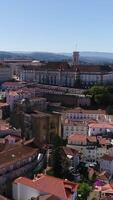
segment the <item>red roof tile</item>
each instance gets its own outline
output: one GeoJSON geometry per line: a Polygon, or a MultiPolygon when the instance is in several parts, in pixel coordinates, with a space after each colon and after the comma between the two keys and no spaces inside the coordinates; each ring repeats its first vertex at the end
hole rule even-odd
{"type": "Polygon", "coordinates": [[[48,193],[56,196],[61,198],[65,200],[71,200],[71,198],[69,198],[69,196],[70,194],[72,198],[72,193],[76,191],[78,187],[78,184],[71,182],[67,180],[61,179],[54,177],[46,175],[41,175],[41,176],[36,178],[33,180],[27,179],[29,178],[21,177],[19,178],[14,181],[14,183],[19,183],[25,185],[26,185],[33,188],[43,192],[46,193],[48,193]],[[70,193],[67,197],[67,191],[69,191],[70,189],[70,193]]]}
{"type": "Polygon", "coordinates": [[[106,154],[100,158],[102,159],[102,160],[113,161],[113,156],[107,155],[106,154]]]}

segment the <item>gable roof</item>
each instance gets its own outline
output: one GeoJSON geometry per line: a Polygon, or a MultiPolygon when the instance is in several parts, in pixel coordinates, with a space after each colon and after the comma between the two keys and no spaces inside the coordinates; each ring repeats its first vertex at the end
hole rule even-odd
{"type": "Polygon", "coordinates": [[[73,193],[77,190],[78,186],[78,184],[71,182],[70,181],[58,178],[46,175],[39,175],[41,176],[37,176],[35,179],[31,180],[27,178],[23,177],[21,177],[15,180],[14,183],[18,183],[28,186],[37,190],[45,193],[54,195],[61,198],[61,199],[66,200],[71,200],[72,194],[73,193]]]}

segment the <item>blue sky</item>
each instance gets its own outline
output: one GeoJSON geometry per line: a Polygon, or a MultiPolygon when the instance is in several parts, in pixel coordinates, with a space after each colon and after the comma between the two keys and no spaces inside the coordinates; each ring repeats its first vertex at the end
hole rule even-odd
{"type": "Polygon", "coordinates": [[[76,42],[79,51],[94,51],[113,52],[113,0],[0,0],[0,50],[23,51],[38,51],[61,52],[72,52],[76,47],[76,42]]]}

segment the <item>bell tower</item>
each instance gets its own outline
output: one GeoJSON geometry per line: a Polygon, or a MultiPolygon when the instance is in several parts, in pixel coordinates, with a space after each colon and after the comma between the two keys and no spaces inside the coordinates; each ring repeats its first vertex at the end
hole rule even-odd
{"type": "Polygon", "coordinates": [[[79,52],[78,51],[74,51],[73,54],[73,63],[74,67],[77,67],[79,64],[79,52]]]}

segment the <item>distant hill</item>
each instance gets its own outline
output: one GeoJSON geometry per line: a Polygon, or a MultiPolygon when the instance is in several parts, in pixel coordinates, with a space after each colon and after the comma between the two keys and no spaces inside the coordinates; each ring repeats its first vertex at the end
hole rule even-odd
{"type": "Polygon", "coordinates": [[[42,52],[10,52],[0,51],[0,60],[11,59],[9,60],[17,59],[22,60],[20,59],[25,59],[38,60],[53,61],[70,60],[71,60],[71,57],[69,56],[58,54],[54,53],[42,52]]]}
{"type": "MultiPolygon", "coordinates": [[[[28,59],[37,60],[54,61],[61,61],[63,60],[72,61],[72,53],[58,53],[40,52],[16,52],[0,51],[0,60],[8,59],[12,60],[13,59],[28,59]]],[[[80,62],[86,64],[113,64],[113,53],[95,52],[80,52],[80,62]]]]}

